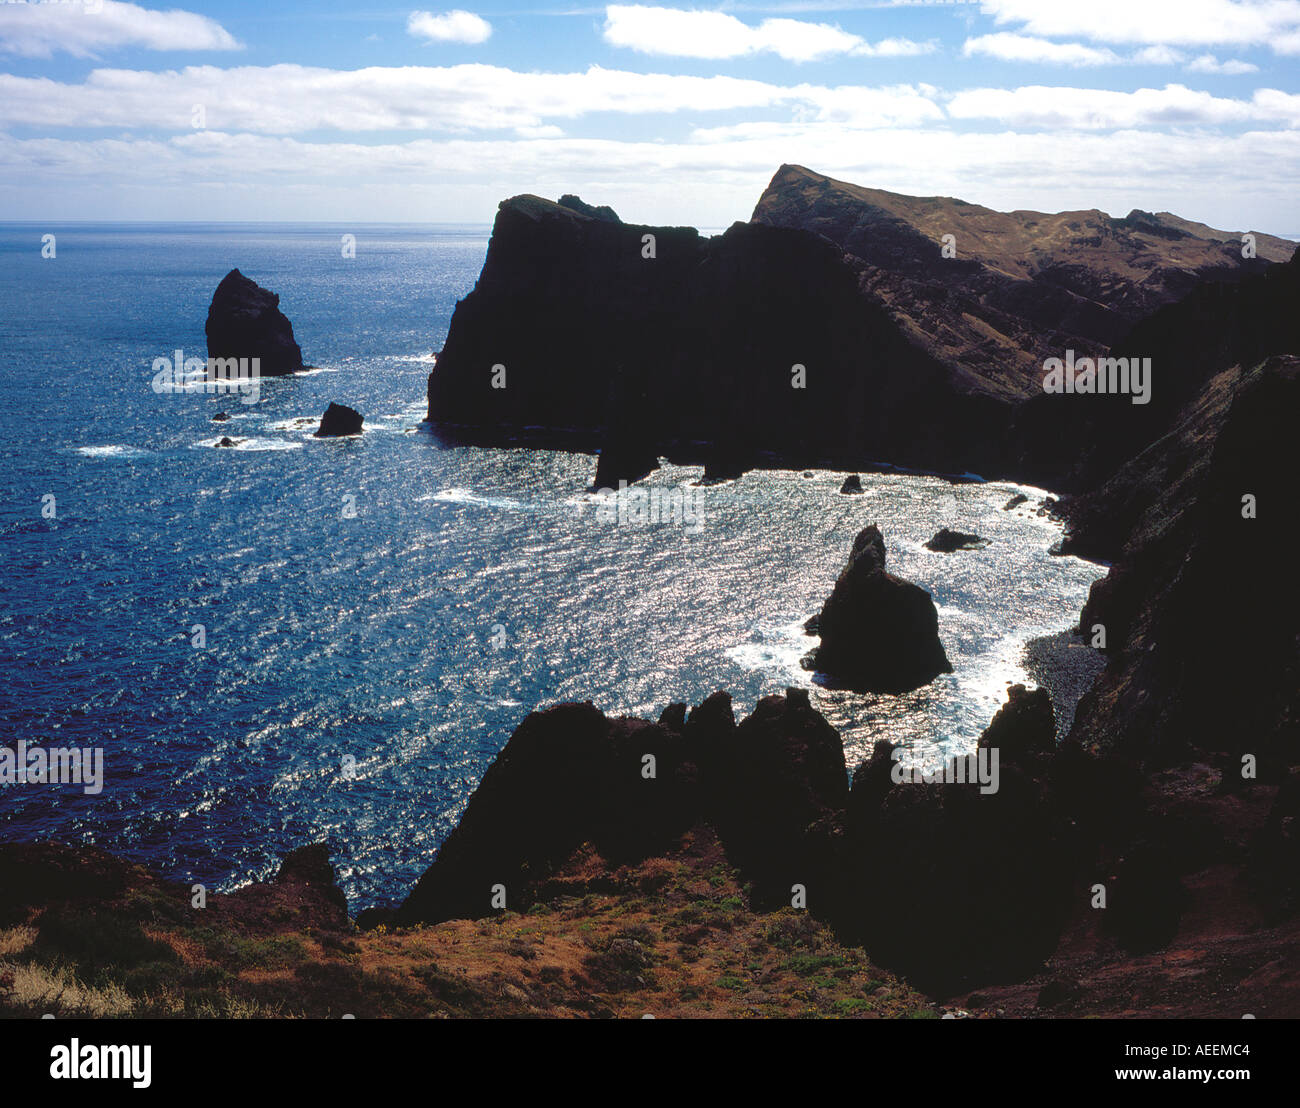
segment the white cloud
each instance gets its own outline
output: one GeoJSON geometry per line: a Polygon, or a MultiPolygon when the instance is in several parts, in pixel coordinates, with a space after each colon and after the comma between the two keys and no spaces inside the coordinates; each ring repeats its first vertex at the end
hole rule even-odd
{"type": "Polygon", "coordinates": [[[205,16],[181,10],[155,11],[117,0],[85,0],[79,3],[63,1],[54,3],[20,3],[0,2],[0,52],[46,59],[61,51],[79,57],[93,57],[100,51],[115,48],[132,47],[156,50],[234,50],[242,47],[219,23],[205,16]]]}
{"type": "Polygon", "coordinates": [[[408,18],[407,29],[409,34],[432,41],[467,44],[478,44],[487,40],[493,32],[490,23],[473,13],[458,9],[438,15],[425,11],[413,11],[408,18]]]}
{"type": "Polygon", "coordinates": [[[913,86],[905,85],[877,88],[854,86],[825,87],[802,85],[791,90],[801,98],[795,105],[795,115],[799,120],[832,123],[859,129],[871,129],[942,122],[945,115],[936,101],[938,90],[928,86],[913,86]]]}
{"type": "Polygon", "coordinates": [[[1169,126],[1217,126],[1254,121],[1278,123],[1291,128],[1300,126],[1300,96],[1269,90],[1258,90],[1251,101],[1225,98],[1171,83],[1162,89],[1145,88],[1129,92],[1084,88],[1029,86],[1012,89],[974,89],[955,93],[945,106],[952,119],[993,119],[1011,127],[1040,127],[1100,130],[1169,126]]]}
{"type": "Polygon", "coordinates": [[[1132,61],[1137,64],[1164,65],[1175,65],[1180,64],[1185,60],[1186,54],[1166,45],[1152,45],[1141,49],[1135,52],[1132,57],[1132,61]]]}
{"type": "Polygon", "coordinates": [[[851,52],[857,56],[892,57],[915,56],[933,53],[938,48],[933,41],[921,42],[903,38],[887,38],[873,44],[865,41],[851,52]]]}
{"type": "Polygon", "coordinates": [[[1186,66],[1187,70],[1193,72],[1226,75],[1239,75],[1258,71],[1258,66],[1241,60],[1233,59],[1221,62],[1212,54],[1204,54],[1195,59],[1186,66]]]}
{"type": "Polygon", "coordinates": [[[984,55],[1003,61],[1054,64],[1075,67],[1119,64],[1122,59],[1111,50],[1096,48],[1077,43],[1057,43],[1037,37],[1001,32],[969,39],[964,43],[962,52],[966,56],[984,55]]]}
{"type": "Polygon", "coordinates": [[[195,218],[196,204],[206,218],[240,218],[303,219],[456,219],[490,221],[500,198],[527,191],[552,196],[575,190],[591,201],[611,204],[627,219],[718,227],[747,217],[774,169],[787,160],[863,185],[919,195],[949,195],[1004,210],[1170,210],[1229,229],[1294,230],[1294,181],[1300,174],[1300,131],[1249,131],[1231,136],[1210,132],[1172,133],[1131,130],[1107,134],[986,132],[954,134],[922,128],[859,132],[836,123],[766,124],[715,142],[656,143],[595,139],[414,141],[397,144],[320,143],[280,137],[200,132],[164,140],[24,140],[1,135],[7,157],[0,165],[0,195],[23,201],[14,218],[195,218]]]}
{"type": "MultiPolygon", "coordinates": [[[[1001,61],[1079,67],[1126,64],[1177,65],[1187,60],[1183,52],[1163,44],[1147,46],[1124,58],[1108,48],[1100,48],[1078,43],[1058,43],[1047,39],[1005,32],[1001,32],[967,39],[962,50],[964,56],[987,56],[1001,61]]],[[[1184,67],[1190,72],[1231,75],[1258,72],[1258,65],[1238,60],[1219,62],[1213,54],[1203,54],[1184,67]]]]}
{"type": "Polygon", "coordinates": [[[1300,52],[1300,0],[1099,0],[1084,4],[1050,0],[982,0],[982,12],[993,15],[997,25],[1018,24],[1029,34],[1051,37],[1078,37],[1097,42],[1135,44],[1269,46],[1280,52],[1300,52]]]}
{"type": "Polygon", "coordinates": [[[94,127],[182,132],[191,130],[195,105],[203,105],[205,126],[214,131],[289,134],[317,131],[364,133],[414,130],[440,132],[506,131],[529,137],[557,138],[559,124],[596,113],[643,116],[747,110],[765,114],[756,124],[836,122],[859,130],[991,119],[1008,126],[1098,130],[1143,127],[1225,126],[1250,122],[1300,128],[1300,95],[1257,89],[1251,98],[1227,98],[1178,84],[1124,91],[1077,87],[974,88],[946,94],[926,84],[883,86],[779,84],[740,78],[635,73],[594,67],[571,73],[525,73],[498,66],[467,64],[445,67],[371,67],[349,71],[283,64],[266,67],[196,67],[160,72],[96,68],[79,84],[0,73],[0,126],[35,128],[94,127]]]}
{"type": "Polygon", "coordinates": [[[532,128],[593,113],[646,114],[776,108],[812,119],[875,120],[876,127],[943,118],[933,91],[911,86],[877,89],[855,86],[779,85],[748,79],[636,73],[592,67],[577,73],[523,73],[497,66],[466,64],[448,67],[374,67],[345,71],[283,64],[267,67],[188,67],[179,71],[93,70],[81,84],[0,74],[0,124],[39,127],[71,126],[189,130],[195,104],[203,104],[206,126],[214,130],[283,134],[317,130],[364,132],[395,130],[461,131],[532,128]]]}
{"type": "Polygon", "coordinates": [[[1260,89],[1255,92],[1252,101],[1261,114],[1260,118],[1270,118],[1280,121],[1289,122],[1292,127],[1300,126],[1300,94],[1288,93],[1273,89],[1260,89]]]}
{"type": "Polygon", "coordinates": [[[782,18],[770,18],[753,27],[730,14],[717,11],[686,10],[642,5],[608,5],[603,35],[606,43],[648,54],[718,60],[737,58],[765,52],[773,53],[788,61],[807,62],[839,55],[878,56],[908,56],[932,52],[933,45],[895,37],[873,44],[834,25],[782,18]]]}

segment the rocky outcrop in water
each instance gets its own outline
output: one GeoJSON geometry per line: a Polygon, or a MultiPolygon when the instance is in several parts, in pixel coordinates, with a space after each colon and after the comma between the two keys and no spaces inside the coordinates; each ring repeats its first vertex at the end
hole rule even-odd
{"type": "Polygon", "coordinates": [[[362,433],[364,417],[353,408],[331,402],[322,417],[318,430],[314,432],[314,437],[332,437],[358,435],[362,433]]]}
{"type": "Polygon", "coordinates": [[[960,550],[976,550],[988,545],[989,541],[975,534],[959,532],[944,527],[925,543],[925,548],[935,552],[949,553],[960,550]]]}
{"type": "Polygon", "coordinates": [[[641,480],[659,467],[659,459],[649,447],[639,446],[632,442],[615,438],[599,452],[591,490],[618,489],[620,480],[630,485],[641,480]]]}
{"type": "Polygon", "coordinates": [[[872,524],[857,536],[847,564],[812,626],[822,641],[806,662],[837,685],[864,692],[903,693],[928,683],[939,674],[953,671],[938,636],[937,613],[928,591],[884,571],[885,549],[879,529],[872,524]]]}
{"type": "Polygon", "coordinates": [[[279,296],[260,286],[233,268],[219,284],[213,295],[205,327],[209,359],[258,359],[260,376],[276,376],[294,372],[304,368],[300,346],[295,340],[291,323],[279,308],[279,296]]]}

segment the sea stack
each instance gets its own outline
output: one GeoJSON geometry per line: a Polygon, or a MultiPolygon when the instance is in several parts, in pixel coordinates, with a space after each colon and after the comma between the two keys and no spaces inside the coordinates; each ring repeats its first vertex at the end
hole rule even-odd
{"type": "Polygon", "coordinates": [[[209,359],[258,359],[260,377],[283,375],[304,369],[300,347],[294,338],[292,324],[279,309],[279,296],[255,283],[235,268],[222,279],[213,295],[205,327],[209,359]]]}
{"type": "Polygon", "coordinates": [[[907,692],[929,683],[936,675],[953,671],[938,636],[937,613],[930,594],[918,586],[885,572],[885,545],[877,526],[871,524],[857,536],[848,562],[814,624],[822,644],[805,662],[836,684],[856,691],[897,694],[907,692]]]}
{"type": "Polygon", "coordinates": [[[937,552],[948,553],[960,550],[976,550],[988,545],[990,541],[977,535],[948,529],[944,526],[924,545],[926,549],[937,552]]]}
{"type": "Polygon", "coordinates": [[[323,415],[318,430],[314,433],[314,437],[335,437],[355,435],[362,433],[363,416],[353,408],[331,402],[323,415]]]}

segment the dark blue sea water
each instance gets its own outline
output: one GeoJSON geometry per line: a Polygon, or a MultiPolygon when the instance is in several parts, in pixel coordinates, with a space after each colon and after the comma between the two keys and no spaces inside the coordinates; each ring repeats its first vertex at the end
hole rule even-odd
{"type": "MultiPolygon", "coordinates": [[[[0,224],[0,470],[0,735],[4,744],[103,748],[107,783],[96,797],[73,785],[0,785],[0,836],[94,842],[180,878],[226,888],[268,874],[294,845],[326,838],[354,908],[401,897],[428,864],[491,760],[529,709],[562,700],[590,699],[606,711],[646,715],[727,687],[745,712],[759,696],[800,683],[844,734],[850,767],[879,736],[909,743],[919,760],[971,746],[1016,679],[1027,639],[1071,626],[1100,567],[1047,554],[1059,528],[1029,511],[1001,511],[1016,485],[951,485],[932,477],[864,477],[865,497],[839,496],[842,474],[757,473],[703,491],[703,526],[603,524],[587,494],[593,459],[544,451],[445,448],[420,430],[426,378],[457,299],[472,289],[487,246],[487,228],[423,226],[191,225],[47,226],[0,224]],[[954,673],[902,698],[861,696],[816,688],[798,660],[814,643],[799,628],[826,596],[860,527],[881,525],[893,570],[933,591],[954,673]],[[260,400],[153,392],[152,362],[178,349],[203,358],[206,309],[217,282],[233,266],[277,292],[314,373],[261,381],[260,400]],[[315,440],[310,434],[330,400],[364,412],[367,430],[359,440],[315,440]],[[980,553],[931,554],[920,545],[942,525],[977,531],[994,542],[980,553]],[[357,235],[356,258],[341,257],[342,233],[357,235]],[[56,234],[56,257],[40,256],[44,233],[56,234]],[[237,449],[212,448],[223,433],[239,440],[237,449]]],[[[668,467],[647,482],[664,490],[688,485],[700,471],[668,467]]]]}

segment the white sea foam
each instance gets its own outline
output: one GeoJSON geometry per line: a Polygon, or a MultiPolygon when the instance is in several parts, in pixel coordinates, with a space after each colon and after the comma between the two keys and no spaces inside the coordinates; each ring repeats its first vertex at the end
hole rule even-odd
{"type": "MultiPolygon", "coordinates": [[[[235,445],[223,449],[246,452],[282,451],[300,449],[304,445],[300,442],[291,442],[278,439],[251,437],[237,439],[232,437],[235,445]]],[[[202,440],[191,445],[192,449],[209,449],[216,448],[220,438],[202,440]]]]}
{"type": "Polygon", "coordinates": [[[516,510],[524,509],[528,506],[520,501],[508,498],[483,496],[464,488],[449,488],[437,492],[428,497],[421,497],[420,500],[433,500],[438,502],[516,510]]]}
{"type": "Polygon", "coordinates": [[[747,672],[770,672],[782,676],[789,684],[811,688],[813,675],[802,667],[801,660],[816,644],[817,640],[805,634],[802,621],[788,623],[759,625],[753,629],[751,641],[734,645],[724,651],[726,657],[747,672]]]}
{"type": "Polygon", "coordinates": [[[149,456],[152,452],[147,450],[125,445],[113,444],[115,445],[88,446],[76,448],[78,453],[87,457],[121,459],[131,459],[149,456]]]}

